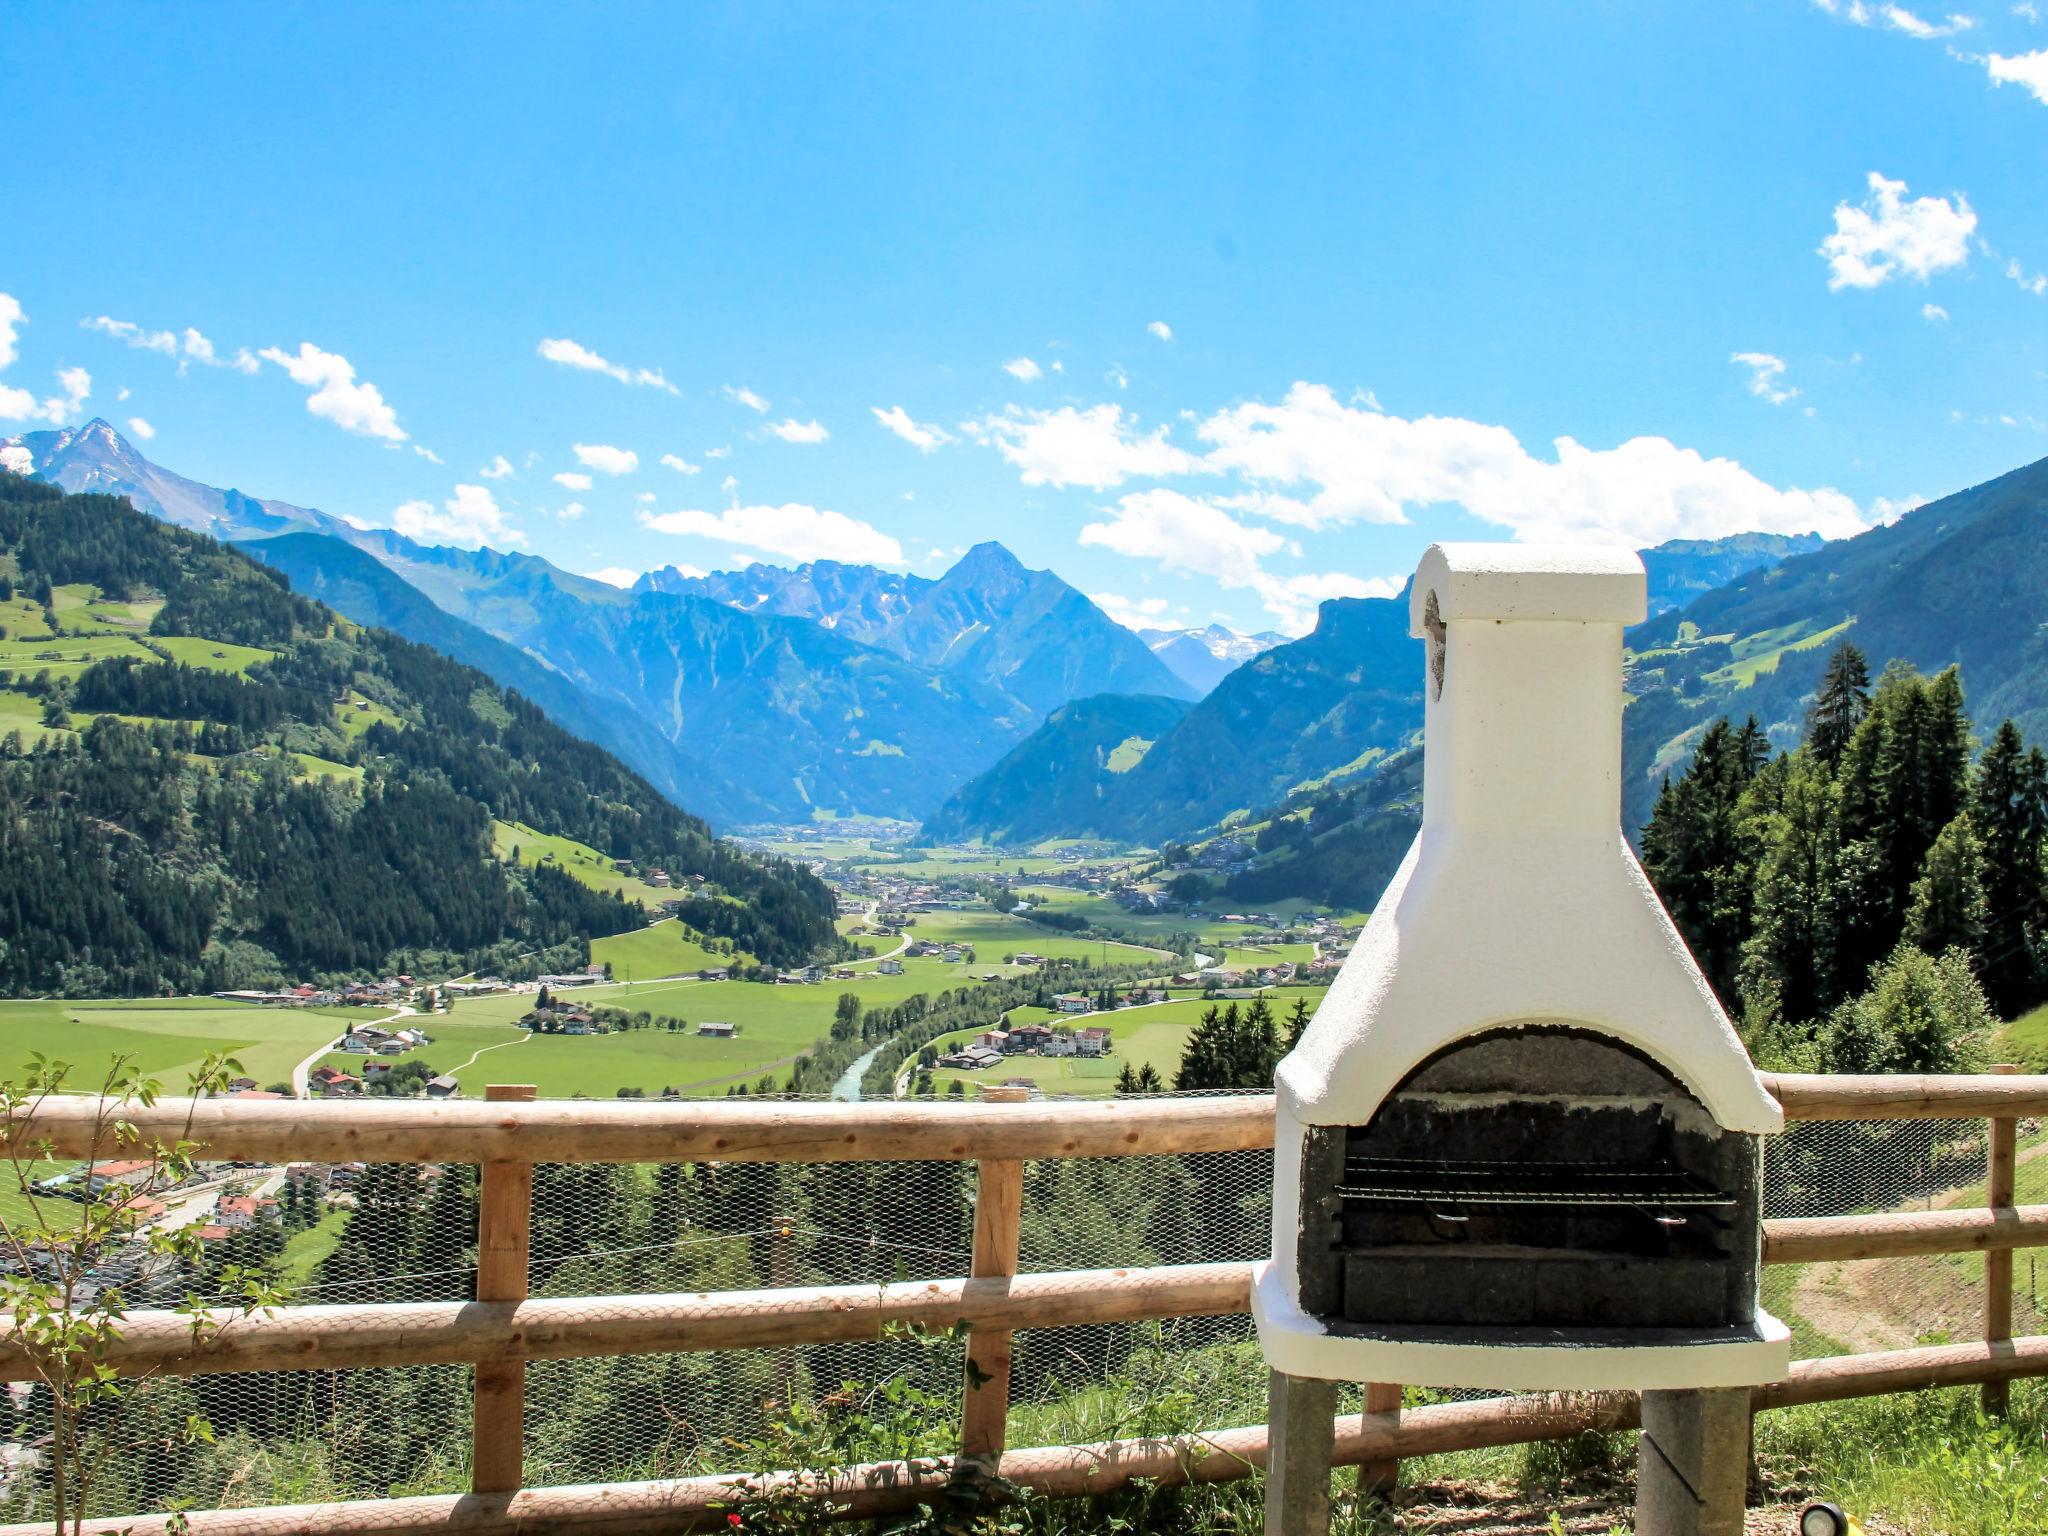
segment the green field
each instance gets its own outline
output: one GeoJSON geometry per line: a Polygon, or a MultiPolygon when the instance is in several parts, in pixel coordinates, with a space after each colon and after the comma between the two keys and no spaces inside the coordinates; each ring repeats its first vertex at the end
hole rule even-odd
{"type": "Polygon", "coordinates": [[[912,938],[974,945],[976,952],[976,973],[1001,964],[1004,954],[1024,951],[1050,957],[1113,963],[1156,960],[1171,962],[1168,951],[1074,936],[984,907],[970,910],[920,913],[907,933],[912,938]]]}
{"type": "Polygon", "coordinates": [[[705,948],[687,927],[673,919],[665,919],[650,926],[624,934],[591,941],[592,962],[611,965],[613,977],[621,981],[669,977],[706,968],[751,964],[753,958],[745,954],[725,955],[705,948]]]}
{"type": "Polygon", "coordinates": [[[616,892],[631,900],[651,905],[679,894],[672,889],[658,888],[634,876],[624,875],[615,869],[611,857],[590,846],[564,836],[544,834],[522,824],[493,821],[493,852],[501,859],[509,860],[515,847],[521,863],[531,865],[550,861],[581,883],[600,892],[616,892]]]}
{"type": "Polygon", "coordinates": [[[2048,1003],[2014,1020],[1999,1036],[1998,1051],[2007,1059],[2023,1065],[2029,1072],[2048,1073],[2048,1003]]]}
{"type": "Polygon", "coordinates": [[[239,1060],[245,1073],[262,1085],[288,1080],[293,1066],[344,1027],[334,1014],[377,1017],[382,1011],[273,1009],[201,999],[0,1002],[0,1076],[19,1080],[32,1052],[74,1064],[69,1086],[85,1091],[97,1087],[114,1056],[131,1053],[137,1070],[160,1079],[168,1091],[179,1092],[209,1052],[223,1052],[239,1060]]]}
{"type": "MultiPolygon", "coordinates": [[[[1178,1069],[1187,1035],[1207,1009],[1217,1004],[1197,997],[1100,1014],[1057,1016],[1047,1010],[1027,1007],[1012,1010],[1008,1017],[1014,1025],[1063,1017],[1077,1026],[1102,1025],[1113,1029],[1113,1054],[1100,1058],[1015,1056],[999,1065],[982,1070],[937,1069],[933,1074],[939,1094],[945,1094],[951,1081],[962,1080],[967,1093],[975,1092],[976,1085],[1029,1079],[1048,1094],[1105,1095],[1114,1091],[1115,1081],[1127,1061],[1134,1071],[1149,1063],[1169,1088],[1178,1069]]],[[[1284,1022],[1297,997],[1306,997],[1312,1010],[1319,1006],[1327,988],[1287,989],[1266,993],[1276,1015],[1284,1022]]],[[[941,1054],[972,1040],[979,1030],[964,1030],[934,1041],[941,1054]]]]}

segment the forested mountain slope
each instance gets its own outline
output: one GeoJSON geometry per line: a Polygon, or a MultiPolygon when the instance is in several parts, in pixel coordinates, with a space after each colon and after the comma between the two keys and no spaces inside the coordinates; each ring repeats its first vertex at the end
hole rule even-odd
{"type": "Polygon", "coordinates": [[[1183,700],[1150,695],[1102,694],[1061,706],[1029,737],[925,820],[924,835],[935,840],[1026,844],[1046,838],[1097,835],[1114,814],[1111,803],[1121,779],[1140,765],[1152,747],[1183,719],[1191,707],[1183,700]]]}
{"type": "Polygon", "coordinates": [[[1627,825],[1639,828],[1666,773],[1681,764],[1701,729],[1723,714],[1754,715],[1777,746],[1791,746],[1831,649],[1843,638],[1853,640],[1877,670],[1898,659],[1931,673],[1959,663],[1971,687],[1971,711],[1982,720],[2012,719],[2031,737],[2048,732],[2048,459],[1913,510],[1895,523],[1740,577],[1680,611],[1653,619],[1630,634],[1632,701],[1626,719],[1627,825]]]}
{"type": "Polygon", "coordinates": [[[684,922],[768,960],[790,960],[833,944],[830,895],[805,871],[733,850],[602,749],[567,734],[530,701],[423,646],[348,622],[238,551],[145,517],[111,496],[78,496],[0,472],[0,932],[0,994],[189,991],[367,971],[459,971],[480,966],[561,965],[587,958],[589,938],[638,926],[644,908],[591,890],[554,866],[502,863],[493,853],[493,826],[524,825],[681,878],[684,922]]]}

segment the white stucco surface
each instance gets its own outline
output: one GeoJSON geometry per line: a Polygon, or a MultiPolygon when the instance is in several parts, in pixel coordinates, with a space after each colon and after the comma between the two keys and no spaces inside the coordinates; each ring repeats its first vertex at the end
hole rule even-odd
{"type": "Polygon", "coordinates": [[[1336,1336],[1298,1308],[1283,1279],[1284,1263],[1268,1262],[1255,1267],[1251,1308],[1268,1366],[1285,1374],[1326,1380],[1392,1382],[1439,1387],[1495,1388],[1514,1391],[1576,1391],[1753,1386],[1781,1380],[1789,1370],[1792,1352],[1789,1328],[1760,1310],[1754,1328],[1692,1344],[1638,1344],[1623,1348],[1585,1347],[1567,1342],[1517,1345],[1336,1336]]]}
{"type": "Polygon", "coordinates": [[[1275,1261],[1257,1291],[1261,1340],[1276,1369],[1339,1379],[1535,1388],[1607,1385],[1737,1385],[1776,1379],[1790,1358],[1779,1328],[1714,1344],[1621,1349],[1501,1349],[1334,1338],[1298,1308],[1294,1262],[1304,1126],[1361,1126],[1417,1065],[1462,1038],[1513,1025],[1562,1025],[1608,1033],[1664,1066],[1725,1130],[1760,1134],[1781,1130],[1784,1118],[1620,831],[1623,626],[1644,616],[1646,582],[1639,558],[1629,549],[1458,544],[1432,546],[1419,564],[1410,610],[1426,681],[1423,826],[1303,1038],[1276,1072],[1275,1261]]]}

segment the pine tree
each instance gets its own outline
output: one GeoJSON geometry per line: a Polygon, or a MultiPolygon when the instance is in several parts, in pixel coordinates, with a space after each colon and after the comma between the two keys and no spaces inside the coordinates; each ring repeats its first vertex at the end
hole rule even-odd
{"type": "Polygon", "coordinates": [[[1836,949],[1835,916],[1844,882],[1838,837],[1839,789],[1819,760],[1804,749],[1792,755],[1778,789],[1778,806],[1765,819],[1754,894],[1754,931],[1743,952],[1738,986],[1746,1007],[1770,993],[1773,1011],[1794,1022],[1811,1021],[1841,997],[1836,949]]]}
{"type": "Polygon", "coordinates": [[[1305,997],[1297,997],[1288,1016],[1285,1051],[1291,1053],[1299,1044],[1311,1020],[1312,1015],[1305,997]]]}
{"type": "Polygon", "coordinates": [[[1985,893],[1979,877],[1980,845],[1968,812],[1957,815],[1936,839],[1924,862],[1923,872],[1914,885],[1904,932],[1905,941],[1935,956],[1955,948],[1975,955],[1983,937],[1986,917],[1985,893]]]}
{"type": "Polygon", "coordinates": [[[1703,970],[1725,1001],[1735,997],[1742,947],[1750,935],[1759,837],[1747,793],[1768,758],[1768,741],[1752,716],[1738,732],[1724,718],[1709,725],[1679,780],[1666,780],[1643,838],[1644,867],[1703,970]]]}
{"type": "Polygon", "coordinates": [[[2040,965],[2048,939],[2048,802],[2048,758],[2038,746],[2028,750],[2017,727],[2009,719],[1999,726],[1981,759],[1973,791],[1973,821],[1979,836],[1980,876],[1985,898],[1986,922],[1979,953],[1983,983],[1996,1008],[2007,1018],[2016,1017],[2048,991],[2048,979],[2040,965]]]}
{"type": "Polygon", "coordinates": [[[1222,1010],[1213,1005],[1206,1009],[1184,1042],[1181,1062],[1174,1083],[1175,1090],[1183,1092],[1226,1088],[1229,1066],[1229,1039],[1236,1026],[1236,1012],[1233,1005],[1227,1025],[1222,1010]]]}
{"type": "Polygon", "coordinates": [[[1870,707],[1868,660],[1857,646],[1844,639],[1831,655],[1823,679],[1806,717],[1807,741],[1816,755],[1832,770],[1870,707]]]}

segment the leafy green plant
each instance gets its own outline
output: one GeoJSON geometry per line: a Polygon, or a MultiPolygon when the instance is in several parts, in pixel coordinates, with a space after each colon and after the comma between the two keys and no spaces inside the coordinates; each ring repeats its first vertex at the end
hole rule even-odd
{"type": "MultiPolygon", "coordinates": [[[[80,1536],[97,1476],[109,1458],[135,1448],[120,1437],[123,1412],[146,1373],[123,1378],[111,1360],[128,1309],[120,1283],[104,1283],[106,1270],[130,1266],[142,1281],[200,1271],[203,1251],[197,1223],[168,1226],[160,1196],[195,1176],[202,1147],[191,1138],[191,1113],[174,1140],[148,1138],[129,1117],[131,1109],[156,1105],[162,1086],[136,1072],[128,1055],[114,1058],[95,1092],[81,1188],[67,1198],[74,1185],[47,1177],[56,1160],[54,1144],[36,1129],[37,1116],[66,1089],[72,1066],[35,1054],[21,1083],[0,1082],[0,1141],[25,1203],[25,1215],[0,1215],[0,1246],[10,1272],[0,1275],[0,1303],[6,1310],[4,1335],[47,1396],[50,1424],[47,1472],[52,1530],[80,1536]]],[[[256,1271],[230,1264],[220,1271],[215,1304],[189,1293],[174,1309],[188,1319],[195,1344],[242,1317],[280,1303],[283,1296],[256,1271]]],[[[213,1053],[190,1078],[192,1102],[224,1091],[240,1064],[213,1053]]],[[[212,1442],[211,1424],[195,1412],[176,1431],[186,1443],[212,1442]]]]}

